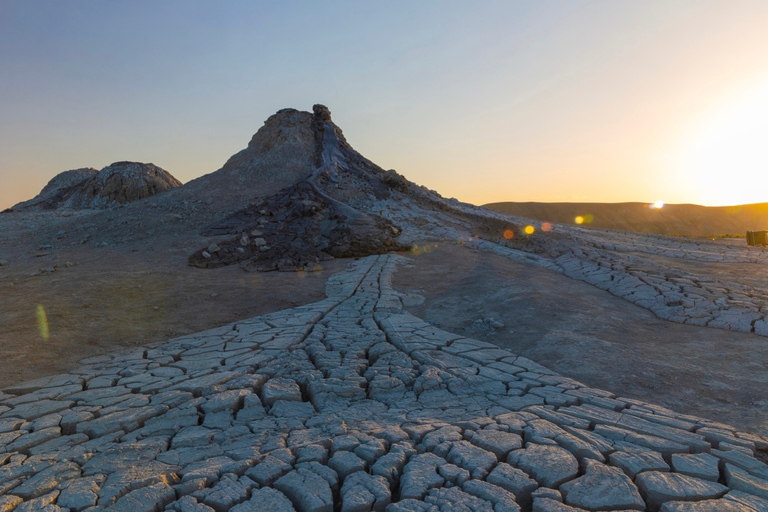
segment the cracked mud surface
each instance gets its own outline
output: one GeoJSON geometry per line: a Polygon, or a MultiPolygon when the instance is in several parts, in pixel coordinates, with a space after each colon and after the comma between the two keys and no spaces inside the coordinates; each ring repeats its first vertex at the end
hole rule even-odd
{"type": "Polygon", "coordinates": [[[683,414],[579,383],[494,345],[437,329],[402,310],[402,301],[389,284],[399,258],[381,255],[360,260],[328,281],[326,300],[247,320],[130,352],[94,357],[70,373],[7,387],[0,396],[0,508],[22,512],[30,510],[233,511],[273,510],[324,511],[342,510],[433,511],[474,510],[690,510],[688,502],[698,502],[699,510],[764,510],[768,505],[768,467],[758,460],[768,448],[768,440],[724,424],[683,414]]]}
{"type": "MultiPolygon", "coordinates": [[[[437,249],[410,258],[411,264],[399,270],[394,279],[396,289],[407,295],[406,309],[416,316],[445,330],[487,341],[534,360],[561,374],[622,395],[653,402],[684,413],[713,418],[768,435],[768,372],[764,362],[765,338],[754,334],[679,324],[658,319],[649,311],[587,284],[567,278],[559,273],[510,260],[497,255],[450,244],[439,244],[437,249]],[[506,325],[496,329],[474,322],[493,317],[506,325]]],[[[715,265],[722,271],[727,265],[712,263],[704,269],[709,273],[715,265]]]]}

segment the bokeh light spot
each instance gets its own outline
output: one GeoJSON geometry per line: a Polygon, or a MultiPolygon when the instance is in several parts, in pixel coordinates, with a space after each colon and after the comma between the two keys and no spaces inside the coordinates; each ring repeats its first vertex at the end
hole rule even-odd
{"type": "Polygon", "coordinates": [[[510,229],[508,229],[503,232],[503,237],[508,240],[513,238],[514,234],[512,230],[510,229]]]}
{"type": "Polygon", "coordinates": [[[544,232],[548,232],[552,230],[552,224],[548,222],[544,222],[541,227],[542,231],[544,232]]]}
{"type": "Polygon", "coordinates": [[[412,246],[411,253],[416,256],[417,256],[421,254],[421,248],[416,246],[414,246],[413,248],[412,246]]]}
{"type": "Polygon", "coordinates": [[[533,226],[529,225],[528,225],[524,228],[524,232],[528,235],[530,235],[534,233],[535,229],[533,226]]]}
{"type": "Polygon", "coordinates": [[[576,216],[574,220],[576,224],[580,225],[584,223],[584,217],[580,216],[576,216]]]}
{"type": "Polygon", "coordinates": [[[583,216],[584,222],[588,224],[594,221],[594,216],[591,214],[587,214],[583,216]]]}
{"type": "Polygon", "coordinates": [[[42,338],[46,341],[49,339],[50,335],[49,330],[49,326],[46,312],[42,304],[38,304],[36,310],[36,318],[39,331],[42,338]]]}

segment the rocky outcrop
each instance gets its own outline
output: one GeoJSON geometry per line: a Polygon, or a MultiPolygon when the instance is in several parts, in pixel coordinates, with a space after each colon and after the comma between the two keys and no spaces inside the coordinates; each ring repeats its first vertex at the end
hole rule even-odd
{"type": "Polygon", "coordinates": [[[163,169],[152,164],[122,161],[114,163],[98,171],[89,168],[67,171],[58,175],[50,181],[37,197],[29,201],[14,206],[12,210],[47,210],[64,208],[75,209],[101,209],[119,205],[150,197],[167,190],[181,186],[181,182],[163,169]]]}
{"type": "Polygon", "coordinates": [[[305,181],[285,189],[279,193],[259,200],[251,206],[206,229],[203,235],[233,234],[237,236],[225,242],[216,243],[194,253],[189,260],[191,265],[203,268],[214,268],[236,263],[241,264],[246,270],[275,271],[314,270],[321,261],[339,257],[358,257],[407,249],[396,240],[401,230],[389,221],[377,216],[361,215],[346,215],[343,206],[318,193],[309,182],[305,181]]]}
{"type": "Polygon", "coordinates": [[[103,208],[127,203],[155,195],[166,190],[180,186],[181,182],[163,169],[154,165],[134,162],[117,162],[103,169],[96,175],[83,182],[62,201],[61,206],[79,209],[103,208]]]}
{"type": "Polygon", "coordinates": [[[20,210],[37,208],[42,209],[51,209],[57,202],[57,197],[88,179],[99,172],[96,168],[78,168],[60,173],[50,180],[37,196],[33,198],[15,205],[12,210],[20,210]]]}

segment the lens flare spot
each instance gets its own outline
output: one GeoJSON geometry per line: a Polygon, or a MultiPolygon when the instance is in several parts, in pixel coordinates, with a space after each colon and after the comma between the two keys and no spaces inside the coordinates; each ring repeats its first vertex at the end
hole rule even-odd
{"type": "Polygon", "coordinates": [[[413,248],[412,246],[411,253],[415,256],[417,256],[421,254],[421,252],[422,252],[420,247],[414,246],[413,248]]]}
{"type": "Polygon", "coordinates": [[[508,229],[503,232],[503,237],[508,240],[513,238],[514,234],[512,230],[510,229],[508,229]]]}
{"type": "Polygon", "coordinates": [[[584,223],[588,224],[593,222],[594,220],[594,216],[591,214],[587,214],[583,216],[584,220],[584,223]]]}
{"type": "Polygon", "coordinates": [[[533,226],[529,225],[527,225],[524,229],[525,234],[530,235],[534,233],[535,232],[535,228],[533,226]]]}
{"type": "Polygon", "coordinates": [[[306,270],[303,268],[297,270],[297,274],[299,278],[306,278],[307,274],[307,270],[306,270]]]}
{"type": "Polygon", "coordinates": [[[39,331],[42,338],[46,341],[49,339],[50,335],[49,330],[49,326],[46,312],[44,306],[38,303],[36,310],[36,319],[39,331]]]}
{"type": "Polygon", "coordinates": [[[552,224],[548,222],[544,222],[541,227],[542,231],[544,232],[548,232],[552,230],[552,224]]]}
{"type": "Polygon", "coordinates": [[[662,209],[664,206],[664,202],[659,200],[650,205],[649,206],[650,209],[662,209]]]}
{"type": "Polygon", "coordinates": [[[429,253],[431,251],[431,247],[427,245],[426,245],[422,247],[422,252],[427,253],[429,253]]]}
{"type": "Polygon", "coordinates": [[[584,219],[585,220],[583,216],[576,216],[574,220],[576,224],[580,225],[584,223],[584,219]]]}

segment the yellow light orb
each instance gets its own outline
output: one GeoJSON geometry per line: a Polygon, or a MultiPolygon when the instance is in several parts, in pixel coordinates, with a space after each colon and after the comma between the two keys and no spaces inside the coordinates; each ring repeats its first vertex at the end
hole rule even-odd
{"type": "Polygon", "coordinates": [[[580,225],[584,223],[584,217],[580,216],[576,216],[575,219],[574,218],[576,224],[580,225]]]}
{"type": "Polygon", "coordinates": [[[529,225],[524,228],[524,232],[528,235],[530,235],[534,233],[535,229],[533,226],[529,225]]]}
{"type": "Polygon", "coordinates": [[[46,312],[44,306],[38,303],[36,310],[36,318],[39,332],[43,340],[47,341],[50,336],[49,326],[46,312]]]}

